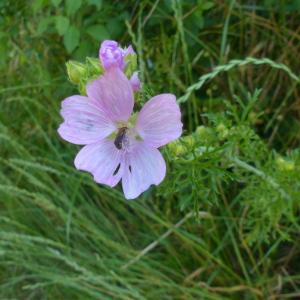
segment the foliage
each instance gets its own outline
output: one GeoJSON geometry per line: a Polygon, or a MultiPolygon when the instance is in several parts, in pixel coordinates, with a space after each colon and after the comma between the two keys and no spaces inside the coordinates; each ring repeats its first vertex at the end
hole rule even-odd
{"type": "Polygon", "coordinates": [[[4,1],[0,3],[0,68],[1,72],[0,107],[0,299],[252,299],[296,299],[300,297],[299,200],[300,196],[299,103],[299,1],[152,1],[36,0],[31,2],[23,1],[4,1]],[[81,61],[90,79],[94,74],[94,59],[83,60],[87,56],[97,58],[100,40],[107,37],[117,39],[125,46],[132,43],[138,54],[138,63],[145,86],[144,92],[139,95],[141,105],[153,94],[161,92],[174,92],[181,103],[185,131],[182,138],[162,150],[168,164],[168,175],[160,187],[153,187],[135,201],[125,201],[119,188],[113,189],[97,185],[88,174],[75,171],[72,160],[78,149],[60,140],[56,131],[60,122],[59,109],[62,98],[77,92],[67,79],[65,64],[69,59],[81,61]]]}

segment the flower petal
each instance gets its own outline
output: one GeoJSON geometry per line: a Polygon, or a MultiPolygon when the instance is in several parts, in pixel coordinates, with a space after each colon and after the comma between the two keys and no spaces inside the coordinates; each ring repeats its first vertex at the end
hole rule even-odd
{"type": "Polygon", "coordinates": [[[173,140],[178,138],[182,133],[181,113],[175,97],[173,94],[161,94],[152,98],[144,105],[142,109],[139,113],[137,119],[136,125],[136,129],[139,134],[147,145],[157,148],[166,144],[173,140]]]}
{"type": "Polygon", "coordinates": [[[117,68],[112,68],[107,71],[100,77],[91,83],[87,87],[87,92],[88,96],[93,102],[101,107],[105,111],[112,121],[127,121],[131,114],[133,109],[134,104],[133,91],[130,83],[126,76],[117,68]]]}
{"type": "Polygon", "coordinates": [[[122,49],[123,53],[123,55],[124,57],[128,55],[129,54],[135,54],[135,52],[132,46],[133,45],[130,45],[126,48],[122,49]]]}
{"type": "Polygon", "coordinates": [[[64,122],[59,126],[58,132],[62,138],[69,142],[76,144],[83,145],[93,143],[98,141],[106,137],[114,131],[116,127],[112,122],[105,114],[105,113],[92,103],[89,98],[82,96],[77,95],[66,98],[62,103],[62,107],[60,112],[63,118],[64,118],[64,122]]]}
{"type": "Polygon", "coordinates": [[[127,154],[126,162],[122,179],[122,183],[123,189],[126,199],[133,199],[139,196],[143,192],[149,188],[151,184],[159,185],[165,176],[166,172],[166,165],[164,159],[161,154],[157,149],[149,147],[143,142],[139,142],[133,151],[127,154]]]}
{"type": "Polygon", "coordinates": [[[96,143],[88,145],[82,148],[77,155],[74,162],[75,166],[78,170],[81,170],[89,172],[94,175],[94,180],[98,183],[105,184],[111,187],[115,186],[120,180],[123,174],[124,166],[122,163],[123,152],[118,150],[114,145],[113,140],[107,140],[107,139],[96,143]]]}
{"type": "Polygon", "coordinates": [[[133,91],[138,91],[140,89],[141,85],[138,75],[138,72],[134,72],[130,79],[130,83],[132,87],[133,91]]]}
{"type": "Polygon", "coordinates": [[[101,44],[99,52],[99,57],[105,70],[107,70],[112,67],[118,67],[123,70],[125,66],[125,63],[123,57],[123,49],[119,47],[117,42],[112,40],[106,40],[101,43],[101,44]]]}

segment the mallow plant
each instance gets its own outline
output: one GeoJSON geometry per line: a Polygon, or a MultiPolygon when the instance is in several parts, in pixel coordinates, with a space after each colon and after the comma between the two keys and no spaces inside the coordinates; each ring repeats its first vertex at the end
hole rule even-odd
{"type": "Polygon", "coordinates": [[[132,65],[136,65],[136,55],[132,47],[121,49],[116,41],[105,40],[101,45],[99,53],[99,62],[94,60],[94,65],[98,66],[93,74],[88,72],[88,67],[80,64],[71,62],[68,66],[70,79],[75,83],[79,83],[81,92],[87,95],[78,95],[70,96],[62,102],[61,112],[64,122],[60,125],[58,132],[63,139],[73,144],[84,145],[77,155],[74,162],[76,168],[91,173],[97,183],[113,187],[121,181],[126,200],[136,198],[153,184],[157,185],[161,183],[166,173],[166,162],[158,149],[181,136],[182,130],[181,113],[175,95],[168,93],[160,94],[149,99],[138,113],[133,112],[135,99],[134,93],[142,88],[137,72],[132,65]]]}

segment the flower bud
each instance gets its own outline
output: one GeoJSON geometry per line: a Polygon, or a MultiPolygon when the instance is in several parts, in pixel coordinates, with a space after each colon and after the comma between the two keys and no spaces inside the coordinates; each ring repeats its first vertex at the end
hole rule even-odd
{"type": "Polygon", "coordinates": [[[123,58],[123,52],[124,50],[119,47],[117,42],[112,40],[106,40],[101,44],[99,52],[99,57],[103,67],[107,70],[112,67],[118,67],[122,70],[124,69],[125,65],[123,58]]]}
{"type": "Polygon", "coordinates": [[[181,156],[185,155],[187,153],[187,149],[180,141],[176,140],[177,141],[171,142],[168,146],[168,148],[171,154],[175,159],[180,157],[181,156]]]}
{"type": "Polygon", "coordinates": [[[293,171],[295,168],[295,163],[293,161],[285,159],[281,157],[278,157],[275,161],[278,167],[281,171],[293,171]]]}
{"type": "Polygon", "coordinates": [[[196,136],[200,137],[200,139],[205,139],[210,138],[211,134],[211,129],[202,125],[197,127],[195,132],[196,136]]]}
{"type": "Polygon", "coordinates": [[[130,79],[130,81],[133,91],[138,91],[140,89],[141,85],[138,75],[138,72],[134,72],[130,79]]]}
{"type": "Polygon", "coordinates": [[[137,56],[134,52],[130,52],[124,57],[125,65],[125,73],[127,77],[131,77],[133,75],[137,68],[137,56]]]}
{"type": "Polygon", "coordinates": [[[195,147],[196,143],[195,138],[193,135],[189,135],[185,136],[181,138],[182,142],[187,149],[191,150],[195,147]]]}
{"type": "Polygon", "coordinates": [[[66,64],[68,76],[70,81],[74,84],[79,84],[81,80],[85,75],[86,73],[86,69],[85,65],[76,61],[69,60],[66,64]]]}
{"type": "Polygon", "coordinates": [[[214,131],[210,128],[202,125],[200,126],[198,126],[194,134],[195,138],[205,144],[210,144],[216,141],[216,135],[214,131]]]}
{"type": "Polygon", "coordinates": [[[216,132],[217,132],[220,139],[224,139],[228,136],[229,132],[228,128],[222,123],[220,124],[216,127],[216,132]]]}
{"type": "Polygon", "coordinates": [[[98,58],[87,57],[86,60],[87,69],[88,77],[94,77],[95,75],[98,76],[102,74],[103,74],[103,68],[98,58]]]}

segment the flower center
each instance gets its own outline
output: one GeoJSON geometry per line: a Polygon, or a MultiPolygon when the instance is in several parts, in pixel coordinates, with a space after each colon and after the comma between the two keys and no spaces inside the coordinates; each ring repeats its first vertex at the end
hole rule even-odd
{"type": "Polygon", "coordinates": [[[120,128],[119,128],[116,136],[114,142],[114,146],[115,144],[116,148],[120,150],[123,149],[128,146],[129,142],[128,135],[127,137],[128,129],[127,127],[122,127],[120,128]]]}

